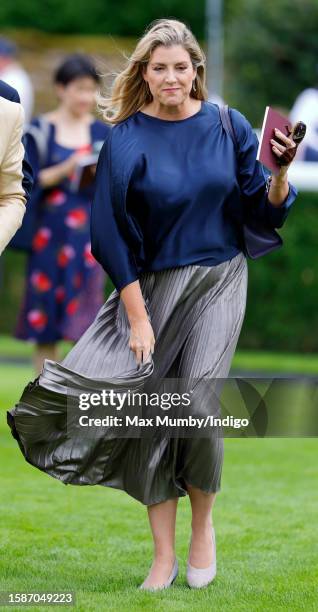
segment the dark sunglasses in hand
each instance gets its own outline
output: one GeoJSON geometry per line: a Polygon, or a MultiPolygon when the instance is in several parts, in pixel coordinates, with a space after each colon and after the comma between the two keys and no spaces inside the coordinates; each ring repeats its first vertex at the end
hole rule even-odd
{"type": "Polygon", "coordinates": [[[297,146],[301,143],[306,133],[306,126],[302,121],[298,121],[292,129],[290,135],[292,139],[293,139],[297,146]]]}
{"type": "Polygon", "coordinates": [[[302,141],[306,133],[306,125],[301,121],[297,121],[291,130],[288,125],[286,127],[287,133],[287,137],[295,142],[296,146],[295,147],[287,146],[285,142],[284,142],[276,136],[276,141],[286,147],[285,151],[278,157],[277,161],[280,166],[284,166],[289,165],[294,158],[295,157],[298,146],[302,141]]]}

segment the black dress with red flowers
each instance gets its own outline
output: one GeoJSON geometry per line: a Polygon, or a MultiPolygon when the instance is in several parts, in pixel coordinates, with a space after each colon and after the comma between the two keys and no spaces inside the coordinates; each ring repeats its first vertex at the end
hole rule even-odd
{"type": "MultiPolygon", "coordinates": [[[[43,197],[38,208],[39,212],[36,230],[33,237],[31,254],[28,258],[25,293],[14,337],[27,340],[34,340],[40,343],[50,343],[62,339],[77,341],[92,322],[105,300],[104,289],[106,276],[104,270],[91,254],[90,235],[90,212],[93,193],[93,184],[75,192],[69,177],[53,188],[44,192],[43,197]]],[[[48,144],[47,167],[61,163],[77,150],[62,146],[55,141],[53,124],[51,126],[52,136],[48,144]]],[[[90,153],[96,145],[103,142],[110,128],[96,119],[91,126],[91,144],[81,152],[90,153]]],[[[33,145],[28,151],[31,162],[37,168],[36,149],[33,145]]]]}

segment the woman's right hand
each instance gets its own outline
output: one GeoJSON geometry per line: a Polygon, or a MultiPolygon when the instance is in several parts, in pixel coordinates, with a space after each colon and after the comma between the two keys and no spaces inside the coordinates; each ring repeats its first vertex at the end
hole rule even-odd
{"type": "Polygon", "coordinates": [[[139,280],[136,280],[123,287],[120,292],[120,297],[124,303],[130,326],[130,331],[129,348],[134,351],[138,365],[150,361],[151,355],[154,351],[154,347],[155,341],[154,334],[148,314],[143,295],[141,291],[139,280]]]}
{"type": "Polygon", "coordinates": [[[75,152],[64,161],[39,171],[38,178],[40,185],[44,188],[48,188],[53,187],[58,184],[64,179],[69,177],[73,173],[81,158],[81,153],[75,152]]]}
{"type": "Polygon", "coordinates": [[[130,349],[134,351],[138,365],[150,361],[151,354],[153,354],[155,341],[153,330],[148,317],[139,318],[130,322],[130,336],[129,345],[130,349]]]}

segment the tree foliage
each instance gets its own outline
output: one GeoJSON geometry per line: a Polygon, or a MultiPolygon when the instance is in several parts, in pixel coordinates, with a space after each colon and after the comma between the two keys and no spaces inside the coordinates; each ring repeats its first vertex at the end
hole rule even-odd
{"type": "Polygon", "coordinates": [[[318,38],[317,34],[318,12],[318,0],[265,0],[240,0],[241,11],[236,13],[226,26],[225,44],[227,73],[226,90],[226,97],[247,116],[253,125],[260,125],[266,105],[280,107],[289,111],[297,95],[304,89],[318,83],[318,38]]]}
{"type": "Polygon", "coordinates": [[[77,0],[74,4],[74,0],[44,0],[40,2],[36,0],[1,0],[0,15],[0,25],[18,28],[33,28],[52,33],[107,34],[126,36],[140,36],[148,23],[155,19],[162,17],[172,17],[184,20],[190,25],[196,36],[202,37],[204,32],[204,3],[180,0],[158,0],[152,3],[145,0],[139,0],[133,3],[127,0],[77,0]]]}

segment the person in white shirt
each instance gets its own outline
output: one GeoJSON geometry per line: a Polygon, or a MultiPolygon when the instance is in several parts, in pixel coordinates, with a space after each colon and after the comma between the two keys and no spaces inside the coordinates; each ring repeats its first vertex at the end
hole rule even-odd
{"type": "Polygon", "coordinates": [[[306,124],[307,128],[305,140],[299,145],[295,159],[302,160],[318,161],[318,86],[316,87],[308,88],[301,92],[296,99],[294,104],[290,112],[289,118],[293,125],[300,120],[306,124]]]}
{"type": "Polygon", "coordinates": [[[18,52],[17,47],[13,41],[0,36],[0,78],[9,85],[13,87],[18,91],[24,111],[25,121],[27,124],[31,119],[33,111],[34,101],[34,95],[32,82],[28,74],[19,62],[17,58],[18,52]]]}

